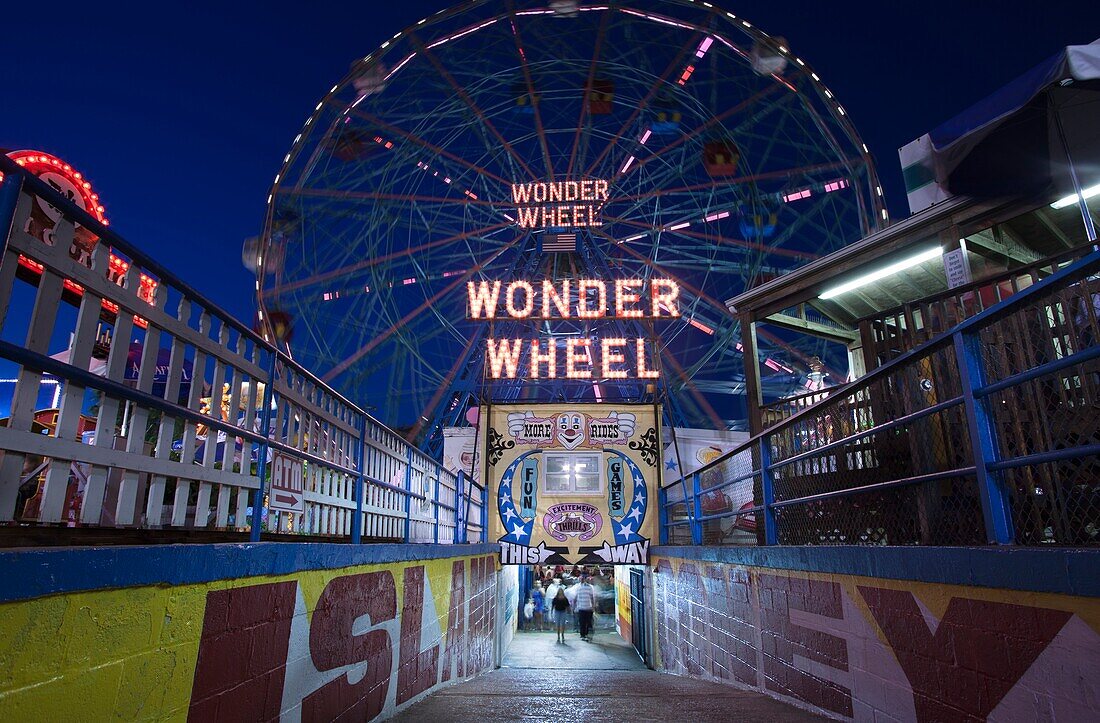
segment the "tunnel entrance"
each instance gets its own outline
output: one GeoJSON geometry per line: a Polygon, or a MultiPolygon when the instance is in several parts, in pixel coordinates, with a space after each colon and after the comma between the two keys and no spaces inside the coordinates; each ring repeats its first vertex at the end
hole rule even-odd
{"type": "Polygon", "coordinates": [[[648,664],[648,633],[645,627],[645,616],[634,612],[644,607],[642,568],[618,565],[559,566],[528,565],[520,568],[516,635],[502,657],[502,666],[511,668],[597,670],[644,670],[648,664]],[[592,605],[590,616],[586,614],[586,607],[592,605]]]}

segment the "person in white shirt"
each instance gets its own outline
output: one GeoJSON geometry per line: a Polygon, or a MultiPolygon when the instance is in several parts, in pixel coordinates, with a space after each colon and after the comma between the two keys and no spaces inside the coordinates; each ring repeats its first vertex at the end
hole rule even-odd
{"type": "Polygon", "coordinates": [[[574,608],[578,616],[581,640],[591,641],[592,624],[596,602],[596,595],[595,588],[590,584],[588,575],[582,575],[581,582],[576,588],[574,608]]]}
{"type": "Polygon", "coordinates": [[[546,601],[552,600],[556,596],[558,589],[562,587],[560,579],[556,578],[547,586],[544,591],[546,601]]]}

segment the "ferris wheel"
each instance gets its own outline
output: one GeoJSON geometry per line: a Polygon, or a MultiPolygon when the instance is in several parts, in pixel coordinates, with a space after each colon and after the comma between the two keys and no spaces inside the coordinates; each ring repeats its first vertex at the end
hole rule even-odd
{"type": "MultiPolygon", "coordinates": [[[[679,288],[678,317],[638,331],[639,322],[591,319],[576,328],[542,328],[542,334],[655,335],[668,404],[682,424],[726,427],[742,405],[740,328],[724,302],[750,286],[784,273],[861,237],[887,219],[873,162],[843,108],[807,62],[785,45],[730,11],[690,0],[617,0],[613,2],[474,1],[435,14],[406,29],[363,58],[318,102],[285,158],[271,190],[264,233],[255,255],[261,320],[300,362],[398,428],[408,428],[421,439],[458,420],[481,396],[503,399],[630,399],[641,390],[637,381],[600,380],[539,386],[523,380],[485,384],[485,334],[522,334],[524,322],[501,323],[494,331],[467,319],[467,283],[486,279],[553,278],[674,279],[679,288]],[[522,218],[516,189],[562,189],[566,182],[589,183],[589,216],[522,218]]],[[[781,385],[798,388],[801,362],[814,354],[777,336],[759,340],[781,385]]]]}

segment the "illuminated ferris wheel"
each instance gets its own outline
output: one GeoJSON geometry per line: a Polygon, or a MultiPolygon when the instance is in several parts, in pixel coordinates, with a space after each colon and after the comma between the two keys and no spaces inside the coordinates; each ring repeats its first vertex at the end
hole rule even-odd
{"type": "MultiPolygon", "coordinates": [[[[470,1],[420,21],[360,60],[317,104],[288,153],[273,185],[262,243],[256,252],[258,296],[266,329],[286,342],[296,358],[388,422],[424,438],[457,421],[479,399],[595,400],[636,399],[646,388],[638,379],[532,380],[520,370],[519,378],[486,383],[485,339],[539,335],[552,345],[573,336],[659,339],[650,364],[659,366],[668,406],[680,424],[725,426],[740,413],[743,390],[738,324],[724,302],[741,291],[858,239],[886,219],[872,160],[840,104],[805,60],[743,18],[705,3],[682,0],[626,0],[610,2],[470,1]],[[489,324],[468,320],[468,283],[528,279],[672,280],[678,290],[676,316],[657,321],[604,317],[538,323],[510,318],[489,324]]],[[[779,337],[759,339],[782,385],[799,386],[799,367],[814,351],[794,348],[779,337]]]]}

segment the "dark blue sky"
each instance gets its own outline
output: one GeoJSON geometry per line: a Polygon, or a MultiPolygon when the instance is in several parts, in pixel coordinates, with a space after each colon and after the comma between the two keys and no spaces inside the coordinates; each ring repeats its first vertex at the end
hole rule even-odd
{"type": "MultiPolygon", "coordinates": [[[[451,4],[445,0],[368,1],[359,3],[329,2],[213,3],[198,9],[169,8],[156,3],[6,3],[0,14],[4,32],[0,70],[0,148],[35,148],[59,155],[84,172],[97,189],[115,228],[239,317],[252,318],[251,277],[240,264],[241,240],[259,232],[268,187],[301,124],[322,94],[344,75],[351,60],[371,52],[390,35],[451,4]]],[[[808,59],[845,106],[876,158],[894,219],[908,213],[895,149],[951,116],[1064,45],[1086,43],[1100,35],[1100,4],[1068,0],[1024,1],[958,0],[758,3],[715,0],[772,34],[786,36],[793,51],[808,59]]]]}

